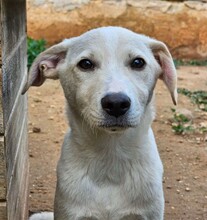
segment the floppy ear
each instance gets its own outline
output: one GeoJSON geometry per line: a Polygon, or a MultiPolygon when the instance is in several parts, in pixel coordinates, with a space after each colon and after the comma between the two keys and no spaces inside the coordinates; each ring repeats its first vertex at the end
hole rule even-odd
{"type": "Polygon", "coordinates": [[[169,91],[171,95],[174,105],[178,104],[177,103],[177,76],[175,66],[171,55],[166,45],[160,41],[152,40],[151,44],[150,42],[150,47],[155,57],[155,58],[161,67],[162,71],[159,77],[159,78],[163,80],[169,91]]]}
{"type": "Polygon", "coordinates": [[[38,56],[34,61],[29,71],[28,78],[27,76],[27,81],[24,86],[22,91],[22,95],[23,94],[28,90],[30,86],[41,86],[47,78],[54,79],[58,79],[58,69],[57,71],[58,64],[62,63],[64,61],[67,51],[68,48],[67,41],[64,41],[54,46],[39,54],[38,56]]]}

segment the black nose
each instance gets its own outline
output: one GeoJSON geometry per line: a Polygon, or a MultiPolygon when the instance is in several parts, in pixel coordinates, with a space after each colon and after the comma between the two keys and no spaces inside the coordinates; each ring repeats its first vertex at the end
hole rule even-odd
{"type": "Polygon", "coordinates": [[[122,93],[112,93],[107,95],[101,99],[101,103],[102,107],[109,115],[117,117],[124,115],[129,109],[131,104],[131,101],[129,97],[122,93]]]}

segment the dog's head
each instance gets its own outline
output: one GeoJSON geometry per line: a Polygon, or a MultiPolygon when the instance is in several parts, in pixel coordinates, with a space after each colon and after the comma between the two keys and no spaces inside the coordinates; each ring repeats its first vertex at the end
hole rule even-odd
{"type": "Polygon", "coordinates": [[[39,55],[34,62],[30,70],[27,82],[23,90],[24,94],[30,86],[41,86],[46,78],[60,79],[69,107],[75,112],[92,127],[100,127],[111,130],[119,128],[124,128],[137,126],[144,113],[147,106],[151,101],[154,87],[158,78],[162,79],[166,85],[171,95],[174,105],[177,101],[176,76],[176,72],[172,58],[165,44],[161,42],[142,35],[137,34],[123,28],[115,27],[105,27],[92,30],[78,37],[69,39],[48,49],[39,55]]]}

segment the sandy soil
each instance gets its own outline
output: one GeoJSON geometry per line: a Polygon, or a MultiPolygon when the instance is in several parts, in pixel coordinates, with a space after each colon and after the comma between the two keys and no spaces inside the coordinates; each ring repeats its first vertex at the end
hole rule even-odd
{"type": "MultiPolygon", "coordinates": [[[[207,220],[207,133],[194,132],[186,135],[178,135],[174,134],[171,128],[171,120],[173,116],[171,109],[173,106],[169,94],[162,82],[159,82],[156,89],[156,98],[157,114],[156,119],[153,124],[155,135],[165,170],[163,184],[165,195],[165,220],[207,220]]],[[[64,135],[67,130],[67,125],[64,112],[64,96],[58,81],[48,80],[41,88],[31,88],[29,94],[29,142],[30,164],[30,203],[29,208],[31,212],[36,212],[44,210],[53,210],[53,205],[56,177],[56,166],[60,153],[60,149],[64,135]]],[[[199,90],[207,90],[207,67],[180,67],[178,70],[178,88],[186,88],[192,91],[199,90]]],[[[184,108],[190,110],[193,116],[193,124],[197,126],[201,123],[207,123],[207,112],[200,111],[186,96],[180,94],[178,108],[184,108]]]]}

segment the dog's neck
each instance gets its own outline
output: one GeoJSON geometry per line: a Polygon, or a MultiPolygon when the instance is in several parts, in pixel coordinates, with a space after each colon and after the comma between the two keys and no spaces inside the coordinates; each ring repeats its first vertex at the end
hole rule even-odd
{"type": "MultiPolygon", "coordinates": [[[[81,156],[83,158],[90,163],[93,163],[88,170],[88,173],[95,182],[102,184],[106,181],[114,182],[112,183],[116,184],[121,182],[124,177],[125,171],[130,168],[133,158],[137,158],[137,154],[139,150],[140,157],[142,157],[142,146],[146,145],[146,141],[150,138],[148,138],[149,132],[154,115],[152,109],[152,105],[148,105],[146,109],[145,113],[138,126],[134,128],[129,128],[123,131],[116,133],[111,133],[98,128],[96,132],[92,129],[91,129],[87,123],[83,121],[72,111],[73,118],[70,118],[70,124],[71,130],[70,137],[72,142],[81,156]]],[[[70,108],[68,111],[70,117],[70,108]]]]}

